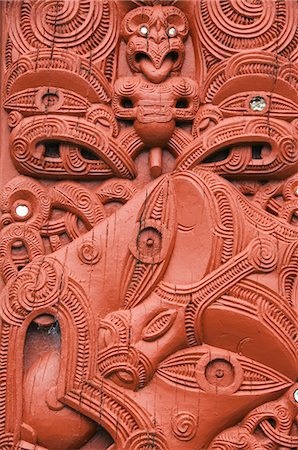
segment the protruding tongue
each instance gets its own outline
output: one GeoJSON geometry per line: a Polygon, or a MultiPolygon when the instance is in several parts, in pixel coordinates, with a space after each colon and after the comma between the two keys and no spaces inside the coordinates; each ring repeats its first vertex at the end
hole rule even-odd
{"type": "Polygon", "coordinates": [[[169,57],[166,57],[163,62],[160,68],[156,68],[152,62],[149,58],[144,58],[140,60],[139,66],[141,70],[148,80],[154,83],[159,83],[165,80],[170,73],[174,64],[173,60],[169,57]]]}

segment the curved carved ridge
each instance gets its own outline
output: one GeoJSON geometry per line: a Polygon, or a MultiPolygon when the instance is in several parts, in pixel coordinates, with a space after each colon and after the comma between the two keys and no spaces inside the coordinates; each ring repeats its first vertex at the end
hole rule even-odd
{"type": "MultiPolygon", "coordinates": [[[[37,181],[25,176],[19,176],[8,182],[2,191],[0,199],[0,206],[2,214],[1,221],[1,234],[0,257],[1,275],[5,281],[17,275],[18,271],[29,262],[38,257],[57,250],[64,245],[63,235],[67,234],[68,241],[72,241],[91,229],[106,217],[106,213],[98,195],[75,182],[61,182],[52,187],[46,187],[37,181]],[[24,209],[25,215],[18,215],[19,208],[24,209]],[[58,209],[60,213],[59,217],[54,217],[58,209]]],[[[106,196],[105,204],[113,198],[114,188],[113,184],[106,196]]],[[[119,180],[117,195],[122,199],[121,188],[121,183],[119,180]]],[[[128,201],[123,198],[123,202],[128,201]]]]}
{"type": "Polygon", "coordinates": [[[212,450],[219,449],[236,449],[243,444],[252,448],[258,444],[257,428],[260,427],[264,434],[265,439],[265,443],[284,446],[284,448],[294,448],[297,444],[297,434],[292,434],[292,427],[295,426],[295,417],[297,413],[297,406],[293,394],[297,389],[297,382],[281,397],[278,400],[266,403],[260,406],[247,415],[240,424],[221,433],[213,440],[208,449],[212,450]],[[272,420],[276,424],[276,428],[272,426],[272,420]]]}
{"type": "Polygon", "coordinates": [[[4,101],[4,108],[8,111],[17,111],[26,115],[42,114],[46,112],[52,112],[64,114],[84,115],[86,111],[90,106],[88,100],[81,95],[75,93],[68,89],[53,87],[43,86],[41,87],[29,88],[11,95],[4,101]]]}
{"type": "Polygon", "coordinates": [[[93,124],[86,120],[81,118],[77,120],[72,117],[65,116],[61,118],[49,114],[46,119],[39,117],[25,118],[13,131],[11,135],[11,155],[16,165],[23,173],[36,175],[61,177],[70,176],[77,178],[85,175],[90,176],[105,177],[115,175],[126,178],[131,178],[135,176],[134,164],[127,154],[119,148],[116,141],[112,137],[108,138],[93,124]],[[47,158],[43,142],[64,141],[58,156],[47,158]],[[97,161],[92,158],[88,161],[78,150],[79,146],[87,149],[96,156],[97,161]]]}
{"type": "Polygon", "coordinates": [[[79,390],[72,390],[65,395],[64,402],[70,406],[87,415],[104,427],[109,431],[119,447],[128,450],[135,447],[134,441],[141,441],[138,445],[149,446],[156,440],[156,447],[160,450],[167,450],[168,447],[162,433],[159,429],[154,427],[152,420],[145,411],[134,402],[128,398],[121,400],[124,391],[100,379],[96,379],[91,383],[87,383],[81,386],[79,390]]]}
{"type": "Polygon", "coordinates": [[[174,194],[171,179],[166,177],[158,185],[146,200],[140,211],[129,249],[129,253],[127,257],[126,269],[123,275],[123,281],[122,292],[124,308],[130,309],[148,296],[160,279],[165,271],[174,245],[176,223],[175,218],[175,203],[174,194]],[[148,290],[148,284],[149,276],[151,281],[148,290]]]}
{"type": "MultiPolygon", "coordinates": [[[[264,233],[268,233],[280,241],[291,243],[297,239],[298,235],[295,227],[285,221],[265,212],[257,203],[255,204],[247,200],[247,198],[235,191],[235,195],[234,200],[243,212],[247,221],[257,229],[264,233]]],[[[217,176],[204,169],[201,167],[197,167],[193,171],[205,180],[207,185],[215,186],[219,180],[217,176]]],[[[227,187],[227,192],[231,193],[234,189],[234,185],[227,185],[225,181],[221,180],[221,185],[227,187]]]]}
{"type": "MultiPolygon", "coordinates": [[[[269,175],[277,172],[281,174],[286,171],[292,166],[294,171],[296,167],[298,156],[296,146],[296,133],[295,128],[289,125],[275,119],[270,119],[270,123],[266,118],[241,118],[237,119],[226,119],[222,121],[216,126],[206,135],[190,144],[190,148],[185,150],[184,154],[179,157],[177,161],[177,168],[184,170],[190,169],[200,164],[203,165],[205,159],[219,149],[224,147],[235,146],[235,150],[231,149],[232,153],[227,161],[212,164],[210,169],[221,174],[233,175],[240,172],[246,175],[252,175],[256,176],[258,172],[269,175]],[[271,150],[268,156],[260,159],[260,162],[253,159],[252,153],[248,154],[243,149],[234,163],[232,155],[236,155],[237,147],[241,149],[242,144],[251,144],[254,142],[262,142],[271,146],[271,150]]],[[[252,151],[248,146],[248,151],[252,151]]]]}
{"type": "Polygon", "coordinates": [[[45,49],[37,51],[29,52],[19,58],[9,69],[5,75],[4,82],[6,98],[21,89],[17,86],[26,84],[30,87],[40,87],[40,79],[47,76],[49,70],[51,70],[51,82],[53,86],[64,88],[69,88],[68,84],[72,78],[71,74],[77,78],[77,84],[76,89],[78,94],[85,95],[87,89],[89,101],[108,103],[111,97],[111,91],[108,83],[101,71],[94,67],[90,68],[90,64],[88,60],[80,58],[76,55],[69,52],[63,49],[54,49],[53,51],[45,49]],[[37,74],[38,76],[32,74],[37,74]]]}
{"type": "MultiPolygon", "coordinates": [[[[71,355],[67,346],[62,344],[61,365],[58,386],[58,399],[92,418],[109,430],[121,448],[132,448],[134,440],[141,439],[143,446],[152,441],[152,436],[156,437],[159,449],[164,450],[168,448],[162,434],[159,430],[154,427],[150,418],[145,415],[145,411],[127,398],[121,401],[123,391],[103,380],[101,376],[96,374],[91,355],[95,353],[94,340],[95,326],[85,293],[73,279],[65,274],[60,263],[53,259],[44,259],[27,267],[15,281],[9,283],[2,299],[0,315],[2,319],[1,347],[3,353],[8,345],[7,352],[13,351],[21,354],[24,343],[24,336],[29,323],[35,317],[44,313],[54,314],[59,323],[66,342],[71,338],[72,342],[72,350],[71,355]],[[38,274],[38,289],[32,299],[34,275],[38,274]],[[9,342],[6,337],[8,330],[9,342]]],[[[21,367],[14,378],[9,375],[15,370],[8,364],[7,360],[1,364],[7,380],[2,384],[2,391],[9,390],[13,398],[22,397],[18,380],[21,376],[21,367]]],[[[2,406],[0,417],[2,417],[1,426],[7,437],[14,436],[14,440],[18,439],[19,430],[15,428],[15,422],[21,413],[21,401],[19,406],[9,417],[3,418],[3,407],[15,406],[10,403],[2,406]]]]}

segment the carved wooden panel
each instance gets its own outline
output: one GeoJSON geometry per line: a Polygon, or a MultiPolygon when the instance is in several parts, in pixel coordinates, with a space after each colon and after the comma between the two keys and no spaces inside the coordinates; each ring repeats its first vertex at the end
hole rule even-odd
{"type": "Polygon", "coordinates": [[[296,0],[6,0],[1,2],[1,49],[0,336],[0,450],[237,450],[298,450],[297,316],[298,270],[298,4],[296,0]]]}

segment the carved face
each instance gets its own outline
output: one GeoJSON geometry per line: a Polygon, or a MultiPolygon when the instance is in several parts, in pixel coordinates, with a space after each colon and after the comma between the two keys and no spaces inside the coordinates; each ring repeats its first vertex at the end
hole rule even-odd
{"type": "Polygon", "coordinates": [[[136,72],[141,72],[151,81],[157,83],[162,82],[172,71],[179,71],[183,63],[185,50],[183,42],[186,38],[188,33],[188,23],[186,17],[183,12],[174,7],[157,6],[151,7],[141,7],[132,11],[125,16],[123,27],[123,35],[128,44],[126,49],[128,62],[132,70],[136,72]]]}

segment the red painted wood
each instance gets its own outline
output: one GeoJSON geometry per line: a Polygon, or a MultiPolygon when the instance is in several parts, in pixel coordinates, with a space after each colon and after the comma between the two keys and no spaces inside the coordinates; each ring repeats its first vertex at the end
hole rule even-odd
{"type": "Polygon", "coordinates": [[[298,402],[297,368],[298,170],[298,5],[296,0],[72,0],[8,0],[1,3],[1,65],[0,320],[0,450],[147,450],[293,450],[298,448],[297,406],[298,402]]]}

